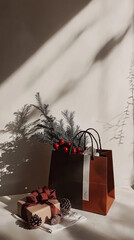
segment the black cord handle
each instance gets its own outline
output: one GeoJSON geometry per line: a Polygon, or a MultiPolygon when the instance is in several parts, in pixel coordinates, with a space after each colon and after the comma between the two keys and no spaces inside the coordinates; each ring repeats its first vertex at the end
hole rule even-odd
{"type": "MultiPolygon", "coordinates": [[[[97,146],[97,149],[99,149],[99,145],[96,139],[93,134],[89,132],[86,130],[86,132],[90,133],[91,136],[94,140],[97,146]]],[[[80,143],[82,138],[84,134],[85,133],[82,133],[79,140],[79,144],[78,144],[80,147],[80,143]]],[[[84,139],[84,151],[86,147],[86,139],[84,139]]],[[[85,136],[84,135],[84,137],[85,137],[85,136]]]]}
{"type": "MultiPolygon", "coordinates": [[[[93,140],[91,134],[92,136],[92,134],[86,131],[79,131],[81,132],[77,133],[73,139],[69,152],[70,155],[71,153],[71,152],[74,142],[75,138],[81,133],[83,133],[85,138],[86,134],[88,134],[90,136],[91,142],[91,146],[92,150],[91,159],[94,160],[94,156],[93,147],[93,140]]],[[[86,142],[85,143],[86,145],[86,142]]]]}
{"type": "Polygon", "coordinates": [[[88,128],[86,131],[92,130],[97,133],[99,141],[100,149],[101,151],[102,147],[101,140],[99,133],[97,132],[98,131],[93,128],[88,128]]]}

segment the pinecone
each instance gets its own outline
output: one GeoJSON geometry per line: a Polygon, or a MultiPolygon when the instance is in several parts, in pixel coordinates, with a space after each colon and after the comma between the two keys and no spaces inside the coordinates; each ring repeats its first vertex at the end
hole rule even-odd
{"type": "Polygon", "coordinates": [[[68,215],[71,208],[71,204],[70,200],[66,198],[62,198],[60,201],[60,209],[63,216],[67,215],[67,213],[68,215]]]}
{"type": "Polygon", "coordinates": [[[34,215],[33,215],[29,221],[29,224],[31,228],[37,228],[42,224],[42,220],[41,217],[40,217],[36,214],[34,215]]]}
{"type": "Polygon", "coordinates": [[[56,215],[52,217],[50,221],[51,226],[52,225],[59,224],[61,221],[61,216],[60,215],[56,215]]]}
{"type": "Polygon", "coordinates": [[[44,223],[49,224],[50,226],[51,222],[51,220],[52,219],[48,218],[48,215],[45,219],[44,223]]]}
{"type": "Polygon", "coordinates": [[[45,223],[51,225],[59,224],[61,221],[61,214],[57,214],[59,215],[55,215],[50,218],[50,219],[47,217],[46,216],[45,223]]]}

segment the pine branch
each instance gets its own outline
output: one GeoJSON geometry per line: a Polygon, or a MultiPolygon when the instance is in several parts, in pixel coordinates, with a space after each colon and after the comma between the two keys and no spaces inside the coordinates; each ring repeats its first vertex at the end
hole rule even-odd
{"type": "MultiPolygon", "coordinates": [[[[63,119],[57,120],[50,112],[49,105],[47,104],[42,104],[42,103],[39,92],[38,94],[37,92],[36,97],[35,95],[38,105],[33,105],[36,109],[40,111],[40,114],[41,118],[40,123],[38,123],[37,127],[43,131],[37,134],[36,133],[37,138],[42,142],[51,144],[51,145],[55,142],[59,141],[59,139],[63,139],[67,142],[70,141],[72,142],[75,135],[79,132],[80,128],[77,124],[75,127],[74,116],[74,112],[70,112],[67,110],[63,111],[62,113],[63,119]]],[[[76,137],[74,143],[77,147],[78,143],[78,138],[80,137],[76,137]]],[[[83,138],[81,142],[82,146],[83,144],[83,138]]]]}

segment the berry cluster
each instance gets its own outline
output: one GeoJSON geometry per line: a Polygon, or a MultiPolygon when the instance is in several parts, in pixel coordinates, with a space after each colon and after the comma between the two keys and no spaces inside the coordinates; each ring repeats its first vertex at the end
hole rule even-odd
{"type": "MultiPolygon", "coordinates": [[[[55,150],[65,151],[63,152],[68,153],[70,149],[71,145],[71,142],[65,142],[64,139],[60,139],[59,142],[54,143],[53,147],[54,147],[55,150]]],[[[71,153],[76,154],[76,153],[81,154],[82,154],[82,148],[81,147],[77,147],[77,148],[74,146],[72,146],[71,153]]]]}

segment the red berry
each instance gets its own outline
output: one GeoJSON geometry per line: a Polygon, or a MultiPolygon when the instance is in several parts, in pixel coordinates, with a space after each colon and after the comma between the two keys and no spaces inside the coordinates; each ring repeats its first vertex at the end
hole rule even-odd
{"type": "Polygon", "coordinates": [[[82,148],[81,147],[77,147],[76,150],[77,152],[81,152],[82,150],[82,148]]]}
{"type": "Polygon", "coordinates": [[[82,152],[78,152],[78,154],[82,155],[83,153],[82,152]]]}
{"type": "Polygon", "coordinates": [[[74,146],[71,151],[71,152],[75,154],[76,152],[76,148],[74,146]]]}
{"type": "Polygon", "coordinates": [[[71,146],[71,142],[67,142],[67,146],[70,147],[71,146]]]}
{"type": "Polygon", "coordinates": [[[67,147],[64,147],[64,151],[67,153],[69,150],[67,147]]]}
{"type": "Polygon", "coordinates": [[[60,141],[60,144],[64,144],[64,139],[60,139],[59,143],[60,141]]]}
{"type": "Polygon", "coordinates": [[[58,143],[54,143],[54,145],[53,145],[56,150],[58,150],[59,146],[59,144],[58,143]]]}

